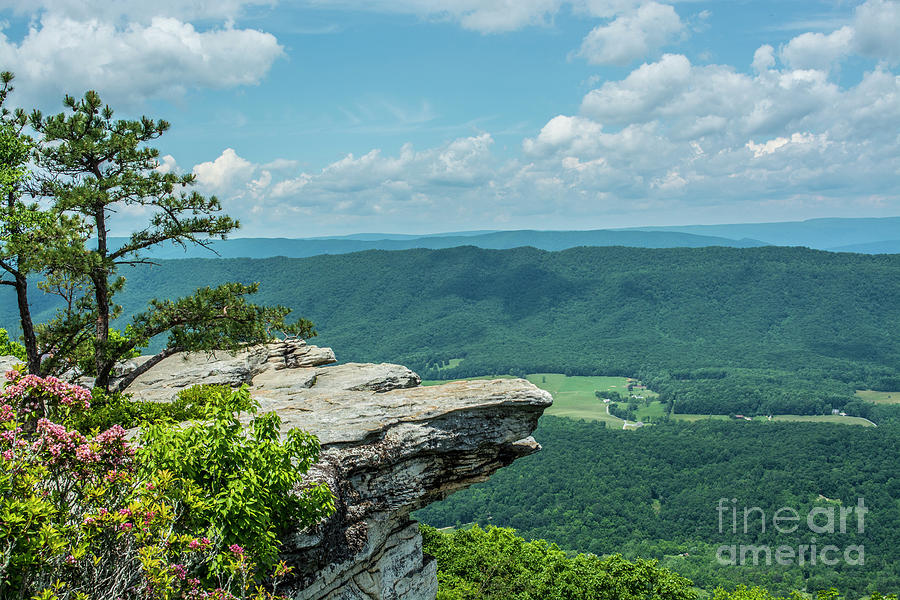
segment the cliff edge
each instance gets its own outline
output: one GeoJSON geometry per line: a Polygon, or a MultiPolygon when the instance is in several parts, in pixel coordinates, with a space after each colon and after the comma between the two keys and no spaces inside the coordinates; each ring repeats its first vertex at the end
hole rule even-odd
{"type": "Polygon", "coordinates": [[[294,532],[284,540],[283,557],[295,571],[280,591],[298,600],[434,600],[437,589],[435,560],[423,555],[417,524],[409,517],[411,512],[487,478],[498,469],[541,448],[531,436],[542,413],[553,402],[549,394],[521,378],[455,382],[437,386],[420,386],[419,375],[400,365],[351,363],[326,366],[337,361],[332,351],[294,340],[257,347],[234,355],[226,353],[177,355],[168,358],[140,376],[128,390],[138,398],[165,402],[182,388],[201,383],[236,385],[247,383],[265,411],[276,411],[282,419],[282,431],[297,427],[317,435],[323,447],[320,460],[307,475],[307,480],[326,481],[336,496],[337,511],[331,518],[312,529],[294,532]]]}

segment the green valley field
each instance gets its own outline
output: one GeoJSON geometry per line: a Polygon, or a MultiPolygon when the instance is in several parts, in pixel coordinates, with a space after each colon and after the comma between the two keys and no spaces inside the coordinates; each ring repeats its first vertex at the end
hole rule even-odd
{"type": "MultiPolygon", "coordinates": [[[[538,373],[526,375],[526,379],[552,394],[555,402],[544,414],[555,416],[601,422],[616,429],[634,429],[634,421],[628,422],[610,413],[609,406],[617,403],[606,403],[596,393],[611,392],[626,395],[629,382],[641,384],[629,378],[608,376],[568,376],[558,373],[538,373]]],[[[871,421],[860,417],[835,415],[786,415],[756,416],[751,420],[782,422],[810,422],[870,426],[876,425],[871,421]]],[[[633,393],[647,400],[637,399],[639,406],[636,412],[636,420],[645,423],[665,418],[667,413],[664,404],[658,400],[659,395],[650,389],[636,389],[633,393]]],[[[693,422],[704,420],[736,420],[729,415],[715,414],[687,414],[671,413],[670,418],[677,421],[693,422]]],[[[468,380],[506,378],[513,375],[488,375],[464,378],[468,380]]],[[[422,385],[437,385],[448,382],[446,380],[424,380],[422,385]]],[[[742,418],[737,422],[746,422],[742,418]]]]}
{"type": "MultiPolygon", "coordinates": [[[[611,392],[627,394],[628,378],[607,376],[568,376],[557,373],[538,373],[526,375],[526,379],[543,389],[549,391],[555,400],[545,414],[576,419],[581,419],[604,422],[621,429],[625,421],[608,413],[606,404],[595,392],[611,392]]],[[[447,381],[441,380],[425,380],[422,385],[438,385],[447,381]]],[[[480,376],[465,379],[494,379],[498,376],[480,376]]],[[[649,396],[657,397],[653,391],[641,390],[649,396]]],[[[500,377],[512,377],[508,375],[500,377]]]]}

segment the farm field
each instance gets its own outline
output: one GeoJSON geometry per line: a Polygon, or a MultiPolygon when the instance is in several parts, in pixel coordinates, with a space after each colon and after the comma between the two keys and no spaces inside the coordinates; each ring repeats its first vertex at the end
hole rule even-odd
{"type": "Polygon", "coordinates": [[[653,419],[661,418],[665,416],[665,405],[659,401],[652,401],[646,406],[640,404],[636,412],[637,421],[638,420],[646,423],[653,419]]]}
{"type": "Polygon", "coordinates": [[[783,422],[809,422],[834,423],[852,425],[860,425],[868,427],[876,426],[869,420],[860,417],[833,415],[775,415],[772,420],[783,422]]]}
{"type": "MultiPolygon", "coordinates": [[[[860,425],[870,427],[875,425],[870,421],[859,417],[834,415],[774,415],[771,421],[784,422],[810,422],[833,423],[851,425],[860,425]]],[[[670,417],[676,420],[693,422],[705,420],[732,420],[728,415],[683,414],[676,413],[670,417]]],[[[757,416],[752,419],[755,421],[767,421],[768,419],[763,416],[757,416]]]]}
{"type": "Polygon", "coordinates": [[[453,358],[448,360],[446,364],[436,367],[438,371],[446,371],[455,368],[459,366],[463,359],[459,358],[453,358]]]}
{"type": "Polygon", "coordinates": [[[729,416],[725,415],[692,414],[676,414],[671,415],[671,419],[692,422],[707,420],[729,420],[729,416]]]}
{"type": "MultiPolygon", "coordinates": [[[[527,379],[540,388],[548,391],[553,395],[554,403],[544,414],[556,416],[605,422],[611,427],[622,428],[624,421],[607,413],[607,405],[595,395],[596,391],[606,391],[627,394],[628,379],[624,377],[584,376],[568,376],[557,373],[536,373],[527,375],[527,379]]],[[[650,414],[662,414],[662,405],[658,402],[652,402],[650,407],[641,407],[650,414]]],[[[638,390],[637,394],[655,398],[657,394],[649,390],[638,390]]],[[[427,380],[422,382],[423,385],[436,385],[447,382],[440,380],[427,380]]],[[[465,379],[486,379],[507,378],[511,376],[482,376],[465,379]]]]}
{"type": "MultiPolygon", "coordinates": [[[[621,429],[626,422],[608,413],[606,404],[595,395],[595,391],[606,391],[627,394],[628,379],[623,377],[587,376],[568,376],[557,373],[538,373],[525,376],[529,381],[539,387],[548,391],[553,395],[554,403],[545,413],[547,415],[604,422],[609,427],[621,429]]],[[[771,420],[783,422],[812,422],[833,423],[851,425],[874,426],[873,422],[858,417],[834,415],[775,415],[771,420]]],[[[648,406],[640,405],[636,413],[637,419],[646,422],[651,418],[664,416],[664,406],[661,402],[653,400],[648,406]]],[[[687,414],[674,413],[671,418],[678,420],[694,422],[704,420],[730,420],[729,415],[687,414]]],[[[468,380],[513,378],[509,375],[464,378],[468,380]]],[[[650,390],[636,390],[636,394],[655,398],[659,395],[650,390]]],[[[448,382],[443,380],[424,380],[421,385],[439,385],[448,382]]],[[[870,392],[874,394],[883,394],[886,398],[893,393],[887,392],[870,392]]],[[[756,416],[753,420],[766,421],[766,416],[756,416]]],[[[893,395],[900,403],[900,393],[894,391],[893,395]]],[[[883,402],[891,402],[892,398],[883,402]]]]}
{"type": "Polygon", "coordinates": [[[609,427],[621,428],[625,421],[607,413],[607,405],[595,395],[595,391],[612,391],[627,394],[627,379],[623,377],[581,376],[568,377],[562,374],[549,373],[528,374],[527,379],[539,387],[548,391],[553,395],[554,403],[544,414],[579,419],[593,420],[607,423],[609,427]]]}
{"type": "Polygon", "coordinates": [[[873,402],[877,404],[900,404],[900,392],[896,391],[892,392],[887,392],[871,390],[856,390],[855,395],[859,399],[873,402]]]}

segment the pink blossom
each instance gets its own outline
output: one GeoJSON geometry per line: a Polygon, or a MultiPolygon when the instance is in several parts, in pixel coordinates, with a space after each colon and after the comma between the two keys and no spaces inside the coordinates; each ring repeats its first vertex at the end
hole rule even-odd
{"type": "Polygon", "coordinates": [[[230,551],[237,556],[239,556],[243,555],[244,551],[244,549],[240,546],[236,544],[232,544],[229,548],[230,551]]]}
{"type": "Polygon", "coordinates": [[[32,412],[41,407],[40,399],[49,397],[56,400],[61,405],[84,410],[90,408],[91,392],[83,387],[65,382],[51,376],[44,378],[31,374],[22,376],[15,371],[8,371],[5,376],[10,382],[4,390],[0,393],[0,397],[11,400],[16,404],[20,404],[26,412],[32,412]]]}
{"type": "Polygon", "coordinates": [[[91,448],[89,444],[81,444],[76,449],[76,458],[81,462],[86,463],[97,462],[99,458],[98,454],[91,448]]]}

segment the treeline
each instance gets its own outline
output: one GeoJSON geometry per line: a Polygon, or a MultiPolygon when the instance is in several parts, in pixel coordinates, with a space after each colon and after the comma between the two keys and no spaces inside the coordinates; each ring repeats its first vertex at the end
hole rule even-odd
{"type": "MultiPolygon", "coordinates": [[[[320,344],[332,346],[341,360],[398,362],[409,365],[426,378],[451,378],[500,373],[558,372],[573,375],[636,375],[674,405],[675,412],[767,414],[774,413],[821,414],[847,405],[857,388],[900,391],[900,255],[853,255],[784,247],[647,249],[614,247],[581,247],[554,253],[528,248],[494,250],[461,247],[443,250],[375,251],[300,259],[281,258],[162,261],[161,267],[122,269],[129,282],[119,301],[127,307],[141,306],[153,296],[178,297],[204,284],[261,282],[259,303],[287,305],[317,323],[320,344]]],[[[16,322],[11,293],[0,311],[6,325],[16,322]]],[[[52,302],[36,298],[35,313],[53,311],[52,302]]]]}
{"type": "Polygon", "coordinates": [[[628,558],[655,558],[709,591],[718,586],[760,585],[779,593],[837,587],[855,599],[876,590],[890,592],[900,590],[900,549],[895,542],[900,520],[896,504],[900,489],[896,469],[900,456],[900,428],[893,426],[869,428],[807,423],[701,421],[694,423],[667,422],[633,431],[607,429],[598,424],[545,416],[535,434],[544,450],[497,472],[491,479],[419,511],[415,516],[427,524],[442,527],[474,522],[515,528],[526,539],[547,539],[567,550],[605,555],[620,552],[628,558]],[[832,543],[842,551],[853,545],[864,545],[864,564],[798,564],[720,565],[715,556],[720,545],[757,545],[798,547],[815,543],[821,548],[832,543]],[[807,528],[805,518],[813,508],[837,511],[856,506],[861,497],[866,508],[863,532],[858,532],[855,513],[849,512],[847,532],[817,533],[807,528]],[[796,533],[780,533],[773,528],[773,515],[783,507],[796,510],[802,520],[796,533]],[[759,513],[752,511],[747,532],[743,528],[743,508],[760,507],[768,518],[765,532],[761,530],[759,513]],[[737,509],[737,534],[732,531],[732,505],[737,509]]]}
{"type": "MultiPolygon", "coordinates": [[[[658,561],[638,559],[631,563],[618,555],[603,558],[589,554],[570,554],[543,540],[527,541],[508,528],[474,526],[443,532],[423,524],[423,550],[436,559],[439,587],[436,600],[693,600],[710,595],[698,593],[690,581],[663,567],[658,561]]],[[[711,596],[712,600],[786,600],[764,588],[739,585],[729,590],[718,587],[711,596]]],[[[844,600],[838,590],[831,588],[823,590],[810,589],[807,596],[790,594],[792,600],[807,597],[817,600],[844,600]]],[[[869,600],[897,600],[896,594],[885,596],[873,590],[869,600]]]]}
{"type": "Polygon", "coordinates": [[[695,600],[696,594],[688,580],[660,567],[652,561],[638,560],[632,563],[616,556],[603,559],[590,555],[569,556],[557,547],[542,540],[526,541],[509,529],[491,527],[485,530],[477,526],[447,533],[422,525],[423,550],[437,560],[439,589],[436,600],[538,600],[561,599],[620,600],[625,598],[655,600],[695,600]]]}

